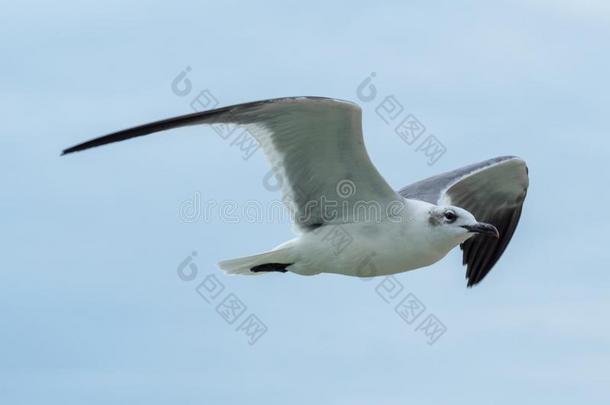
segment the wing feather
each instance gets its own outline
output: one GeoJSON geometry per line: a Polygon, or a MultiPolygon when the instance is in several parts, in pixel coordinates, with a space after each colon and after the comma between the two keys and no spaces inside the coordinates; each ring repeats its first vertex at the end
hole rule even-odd
{"type": "Polygon", "coordinates": [[[64,150],[63,155],[174,128],[203,124],[227,125],[232,124],[243,126],[261,146],[273,167],[286,202],[292,211],[296,224],[303,229],[311,229],[325,223],[343,223],[355,221],[355,203],[372,201],[379,204],[379,213],[387,213],[389,204],[402,200],[383,179],[370,160],[364,145],[361,124],[361,110],[357,105],[345,101],[319,97],[290,97],[242,104],[175,117],[116,132],[85,142],[64,150]],[[340,210],[327,210],[332,205],[339,206],[340,210]],[[341,184],[347,184],[347,190],[340,190],[341,184]]]}
{"type": "Polygon", "coordinates": [[[421,200],[440,205],[453,205],[461,207],[472,213],[478,221],[490,223],[497,227],[501,237],[497,239],[477,235],[472,237],[461,245],[463,252],[463,264],[467,266],[466,276],[468,287],[476,285],[489,273],[504,252],[514,233],[518,224],[529,183],[527,166],[523,160],[512,156],[505,156],[492,159],[426,179],[403,188],[399,192],[403,197],[421,200]]]}

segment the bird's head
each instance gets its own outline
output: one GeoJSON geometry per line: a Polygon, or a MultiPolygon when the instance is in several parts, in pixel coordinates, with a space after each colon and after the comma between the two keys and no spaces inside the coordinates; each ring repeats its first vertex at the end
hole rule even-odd
{"type": "Polygon", "coordinates": [[[487,235],[491,237],[499,238],[499,233],[496,227],[490,224],[482,222],[478,222],[474,216],[466,210],[455,206],[436,206],[429,210],[429,221],[434,230],[453,240],[455,243],[459,244],[476,234],[480,234],[487,235]]]}

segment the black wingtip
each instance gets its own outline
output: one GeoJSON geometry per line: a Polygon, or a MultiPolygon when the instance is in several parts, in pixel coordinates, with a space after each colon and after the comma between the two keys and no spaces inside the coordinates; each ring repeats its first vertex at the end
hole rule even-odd
{"type": "Polygon", "coordinates": [[[466,273],[465,278],[467,281],[467,288],[472,288],[477,283],[474,283],[473,279],[471,279],[466,273]]]}
{"type": "Polygon", "coordinates": [[[478,281],[476,282],[470,279],[469,278],[467,284],[467,288],[469,288],[469,289],[477,285],[478,285],[479,282],[478,281]]]}
{"type": "Polygon", "coordinates": [[[60,156],[62,156],[85,150],[96,146],[100,139],[104,138],[106,137],[100,137],[102,138],[97,138],[83,143],[72,146],[63,150],[62,151],[60,156]]]}

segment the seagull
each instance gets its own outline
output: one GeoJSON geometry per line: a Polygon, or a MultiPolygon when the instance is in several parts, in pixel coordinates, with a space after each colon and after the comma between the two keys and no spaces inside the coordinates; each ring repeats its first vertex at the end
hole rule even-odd
{"type": "Polygon", "coordinates": [[[65,149],[63,155],[179,127],[204,124],[243,126],[254,137],[272,166],[285,202],[290,210],[296,237],[264,253],[220,262],[219,267],[230,274],[253,275],[275,272],[309,275],[331,273],[360,277],[386,276],[428,266],[440,260],[458,245],[462,248],[468,288],[478,284],[490,271],[504,252],[518,225],[529,182],[526,161],[514,156],[498,157],[425,179],[395,191],[383,178],[370,160],[363,141],[362,112],[357,104],[337,99],[322,97],[287,97],[246,103],[169,118],[105,135],[65,149]]]}

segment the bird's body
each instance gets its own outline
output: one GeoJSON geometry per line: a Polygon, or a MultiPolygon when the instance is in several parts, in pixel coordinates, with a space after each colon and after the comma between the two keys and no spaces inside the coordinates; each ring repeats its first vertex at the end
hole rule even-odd
{"type": "Polygon", "coordinates": [[[64,154],[182,126],[199,124],[242,125],[256,138],[273,167],[285,199],[293,214],[298,236],[265,253],[220,262],[220,267],[229,273],[254,275],[271,272],[291,272],[302,275],[332,273],[362,277],[393,274],[431,265],[444,257],[450,250],[459,245],[463,248],[469,287],[480,282],[499,259],[511,238],[519,220],[528,185],[527,167],[521,159],[509,156],[492,159],[415,183],[395,192],[379,174],[371,162],[364,146],[361,127],[361,110],[354,104],[339,100],[316,97],[294,97],[249,103],[162,120],[97,138],[65,150],[64,154]]]}
{"type": "Polygon", "coordinates": [[[314,275],[322,273],[332,273],[350,276],[365,277],[394,274],[431,265],[441,259],[453,248],[467,238],[466,234],[461,237],[452,237],[440,232],[434,232],[427,222],[426,215],[432,204],[416,200],[401,199],[404,206],[395,215],[368,222],[355,222],[333,225],[325,225],[305,232],[293,239],[282,244],[272,251],[266,254],[221,262],[220,267],[233,274],[262,274],[250,271],[252,267],[266,263],[283,263],[290,264],[284,269],[301,275],[314,275]]]}

